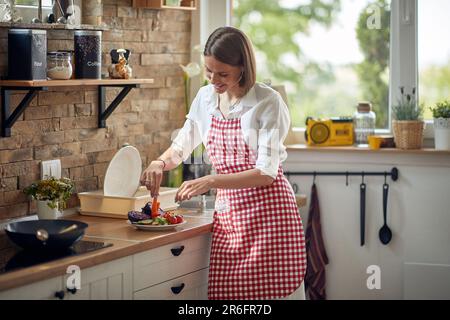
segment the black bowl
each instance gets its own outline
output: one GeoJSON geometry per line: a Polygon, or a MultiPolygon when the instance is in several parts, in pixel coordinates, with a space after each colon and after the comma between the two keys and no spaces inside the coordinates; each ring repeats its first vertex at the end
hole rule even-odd
{"type": "Polygon", "coordinates": [[[24,221],[7,224],[5,228],[5,232],[13,243],[26,250],[61,250],[69,247],[81,240],[84,235],[85,230],[88,226],[88,224],[79,221],[67,220],[34,220],[30,221],[24,221]],[[36,237],[36,230],[43,229],[47,231],[49,236],[45,243],[36,237]],[[60,235],[60,231],[74,224],[78,227],[60,235]]]}

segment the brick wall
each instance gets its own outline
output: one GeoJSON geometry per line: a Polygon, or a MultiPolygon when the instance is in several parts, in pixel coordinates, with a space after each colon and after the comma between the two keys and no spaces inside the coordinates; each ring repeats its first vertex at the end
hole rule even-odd
{"type": "MultiPolygon", "coordinates": [[[[103,74],[110,62],[109,50],[121,47],[132,50],[130,65],[133,69],[133,77],[154,79],[155,83],[144,88],[134,89],[107,120],[107,128],[97,128],[97,93],[93,87],[79,88],[69,87],[54,89],[39,94],[12,128],[12,137],[0,138],[0,220],[28,215],[35,213],[35,202],[28,200],[22,192],[23,188],[40,177],[40,164],[42,160],[61,159],[64,176],[68,176],[75,181],[77,193],[102,188],[107,165],[122,144],[127,143],[138,147],[144,167],[169,146],[171,131],[182,126],[184,119],[184,92],[182,72],[178,64],[188,64],[190,55],[190,36],[191,14],[187,11],[139,9],[133,8],[130,0],[104,0],[102,21],[112,28],[102,34],[103,74]]],[[[73,32],[65,30],[48,31],[48,50],[73,49],[73,32]]],[[[0,28],[0,73],[5,76],[7,68],[7,28],[0,28]]],[[[117,89],[107,89],[107,102],[112,101],[117,93],[117,89]]],[[[25,94],[12,95],[11,103],[14,108],[25,94]]],[[[68,206],[78,206],[77,196],[73,196],[68,206]]]]}

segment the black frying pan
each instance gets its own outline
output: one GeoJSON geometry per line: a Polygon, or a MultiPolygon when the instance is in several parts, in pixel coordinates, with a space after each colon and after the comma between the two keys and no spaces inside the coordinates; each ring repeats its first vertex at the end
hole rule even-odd
{"type": "Polygon", "coordinates": [[[88,224],[79,221],[67,220],[35,220],[31,221],[24,221],[11,223],[5,226],[5,231],[9,238],[17,245],[27,250],[46,250],[50,249],[55,250],[66,249],[80,240],[81,240],[84,235],[85,230],[88,226],[88,224]],[[47,230],[48,238],[46,241],[39,240],[35,233],[40,229],[47,230]],[[70,231],[60,233],[60,232],[75,224],[77,228],[71,228],[70,231]]]}

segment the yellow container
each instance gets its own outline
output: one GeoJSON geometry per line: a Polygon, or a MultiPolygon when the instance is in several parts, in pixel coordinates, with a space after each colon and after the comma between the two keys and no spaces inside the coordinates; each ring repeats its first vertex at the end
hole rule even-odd
{"type": "MultiPolygon", "coordinates": [[[[141,186],[133,197],[127,197],[105,196],[102,190],[78,193],[78,196],[80,200],[80,214],[84,215],[108,217],[126,219],[128,218],[128,212],[133,210],[136,211],[141,211],[147,202],[151,201],[150,194],[146,188],[141,186]]],[[[158,199],[161,208],[166,211],[175,209],[179,206],[175,201],[175,196],[177,192],[178,188],[173,188],[161,187],[158,199]]]]}
{"type": "Polygon", "coordinates": [[[373,150],[377,150],[380,149],[383,139],[384,138],[377,136],[373,136],[373,135],[368,137],[369,147],[369,148],[373,150]]]}

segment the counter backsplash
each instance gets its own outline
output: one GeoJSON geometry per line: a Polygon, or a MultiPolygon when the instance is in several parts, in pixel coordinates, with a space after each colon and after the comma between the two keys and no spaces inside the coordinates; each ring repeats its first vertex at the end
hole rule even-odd
{"type": "MultiPolygon", "coordinates": [[[[62,164],[62,174],[74,180],[77,192],[90,191],[102,188],[107,165],[119,148],[126,143],[136,146],[140,152],[144,166],[159,155],[169,145],[172,131],[181,127],[184,121],[184,89],[183,74],[179,64],[188,64],[191,51],[190,12],[179,10],[156,10],[132,8],[132,0],[103,1],[102,22],[105,26],[102,36],[102,74],[106,74],[110,61],[110,50],[120,48],[131,49],[130,64],[133,68],[133,76],[139,78],[154,78],[154,83],[143,88],[133,90],[108,119],[106,128],[98,128],[97,92],[95,87],[67,87],[50,89],[39,93],[14,125],[11,137],[0,138],[0,221],[34,214],[36,203],[27,199],[22,189],[40,177],[40,164],[41,160],[60,159],[62,164]]],[[[47,51],[73,50],[74,30],[48,29],[47,51]]],[[[0,27],[0,75],[5,77],[7,70],[8,26],[3,23],[0,27]]],[[[24,96],[25,92],[11,95],[11,106],[17,106],[24,96]]],[[[105,100],[111,102],[120,90],[108,89],[105,100]]],[[[69,202],[69,207],[80,205],[75,194],[69,202]]]]}

